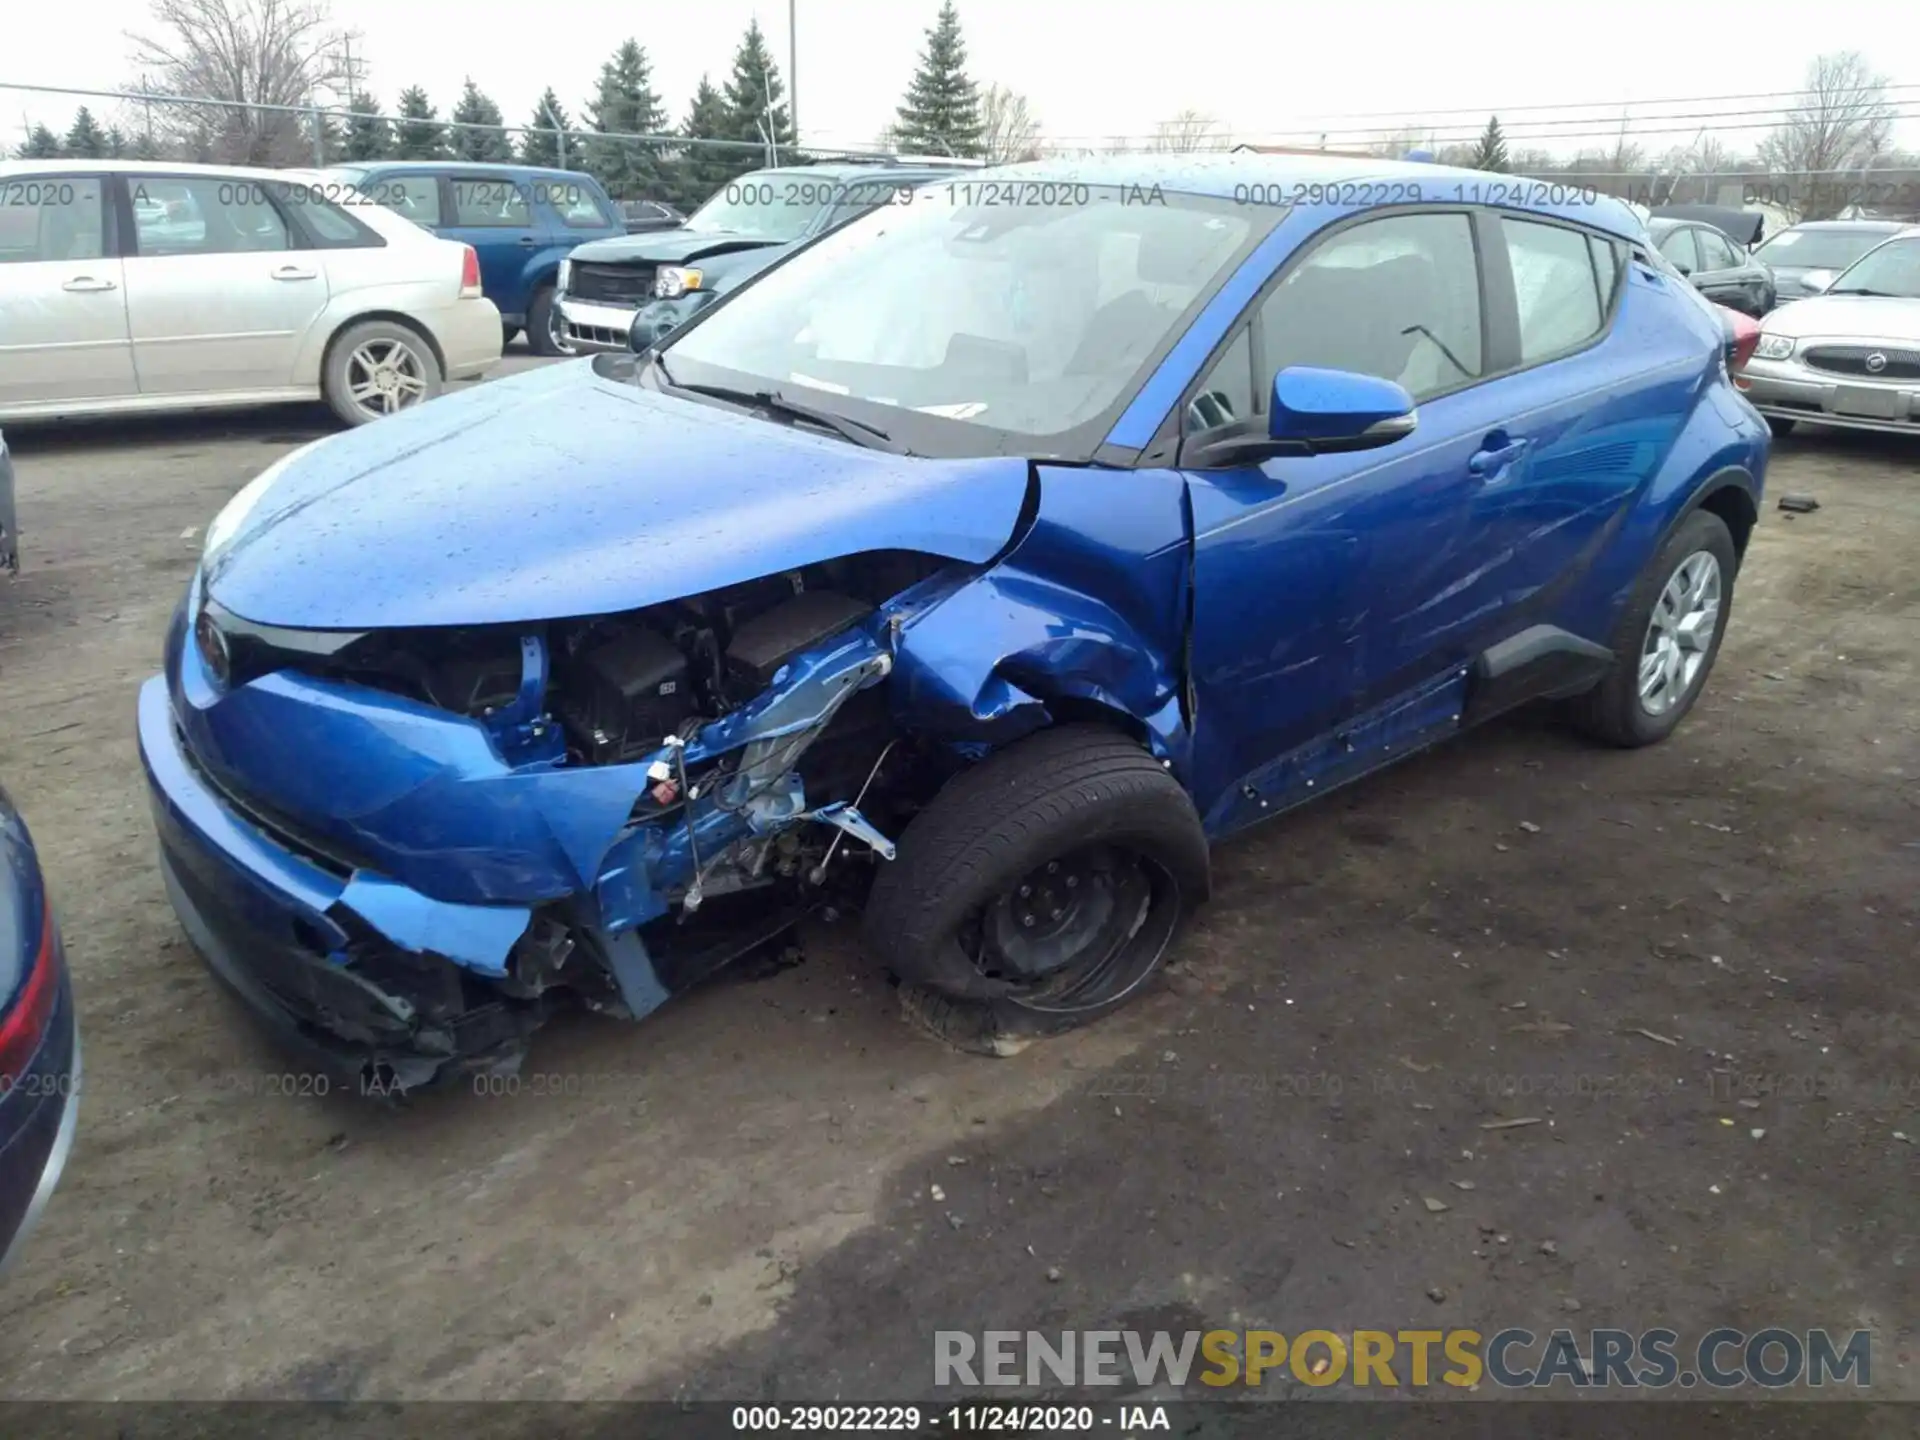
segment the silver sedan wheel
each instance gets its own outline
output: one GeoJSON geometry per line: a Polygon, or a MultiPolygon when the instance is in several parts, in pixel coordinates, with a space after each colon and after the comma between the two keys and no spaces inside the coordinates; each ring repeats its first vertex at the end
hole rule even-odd
{"type": "Polygon", "coordinates": [[[1704,667],[1718,630],[1722,598],[1721,565],[1712,553],[1700,550],[1684,559],[1670,577],[1655,606],[1644,641],[1638,672],[1638,690],[1641,706],[1650,716],[1664,715],[1687,697],[1704,667]]]}
{"type": "Polygon", "coordinates": [[[353,405],[370,418],[390,414],[424,400],[428,386],[428,367],[414,346],[401,339],[382,336],[365,341],[349,354],[346,367],[347,391],[353,405]]]}

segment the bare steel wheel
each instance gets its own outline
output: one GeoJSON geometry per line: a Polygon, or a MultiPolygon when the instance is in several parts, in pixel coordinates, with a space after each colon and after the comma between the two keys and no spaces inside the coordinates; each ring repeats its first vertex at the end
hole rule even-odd
{"type": "Polygon", "coordinates": [[[420,334],[394,321],[367,321],[347,329],[329,347],[322,387],[330,407],[346,424],[359,425],[413,407],[439,394],[444,384],[436,354],[420,334]]]}

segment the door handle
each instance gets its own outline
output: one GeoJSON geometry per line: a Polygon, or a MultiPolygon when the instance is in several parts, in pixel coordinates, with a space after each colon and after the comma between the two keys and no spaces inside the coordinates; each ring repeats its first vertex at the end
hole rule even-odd
{"type": "Polygon", "coordinates": [[[62,285],[63,290],[76,293],[89,293],[109,291],[117,288],[114,282],[83,275],[69,280],[62,285]]]}
{"type": "Polygon", "coordinates": [[[534,248],[537,242],[535,238],[531,236],[523,236],[519,238],[518,243],[522,248],[534,248]]]}
{"type": "Polygon", "coordinates": [[[1510,441],[1504,444],[1481,449],[1470,458],[1468,468],[1473,476],[1484,479],[1496,478],[1523,455],[1529,447],[1529,442],[1523,439],[1510,441]]]}
{"type": "Polygon", "coordinates": [[[291,265],[286,265],[280,267],[272,272],[272,278],[283,281],[292,281],[307,280],[317,278],[317,271],[291,265]]]}

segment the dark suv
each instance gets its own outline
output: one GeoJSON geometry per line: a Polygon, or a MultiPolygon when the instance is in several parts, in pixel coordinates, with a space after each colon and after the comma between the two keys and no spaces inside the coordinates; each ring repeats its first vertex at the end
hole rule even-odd
{"type": "Polygon", "coordinates": [[[657,339],[801,245],[880,206],[904,201],[915,188],[963,172],[969,162],[931,160],[923,162],[820,164],[752,172],[724,186],[678,228],[596,242],[580,247],[560,269],[560,308],[566,342],[578,352],[627,350],[638,319],[643,338],[657,339]]]}
{"type": "Polygon", "coordinates": [[[584,173],[524,166],[430,162],[384,162],[335,168],[330,172],[374,200],[440,236],[471,245],[478,253],[484,294],[501,312],[505,340],[509,342],[524,329],[536,355],[569,354],[554,307],[557,274],[566,255],[580,243],[626,234],[626,220],[596,180],[584,173]]]}

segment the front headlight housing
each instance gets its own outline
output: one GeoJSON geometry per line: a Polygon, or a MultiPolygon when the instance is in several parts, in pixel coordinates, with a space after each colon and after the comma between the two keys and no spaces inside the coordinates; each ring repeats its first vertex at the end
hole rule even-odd
{"type": "Polygon", "coordinates": [[[676,266],[663,266],[657,271],[652,294],[658,299],[676,299],[702,288],[703,272],[696,268],[676,266]]]}
{"type": "Polygon", "coordinates": [[[568,293],[571,271],[571,258],[563,258],[559,264],[556,285],[557,292],[563,294],[568,293]]]}
{"type": "Polygon", "coordinates": [[[1763,333],[1758,342],[1755,353],[1758,358],[1773,360],[1784,360],[1791,357],[1795,347],[1795,340],[1788,336],[1763,333]]]}
{"type": "Polygon", "coordinates": [[[203,550],[203,561],[211,560],[217,551],[237,534],[247,518],[263,498],[272,485],[290,465],[330,437],[324,437],[289,452],[264,470],[232,497],[208,525],[203,550]]]}

